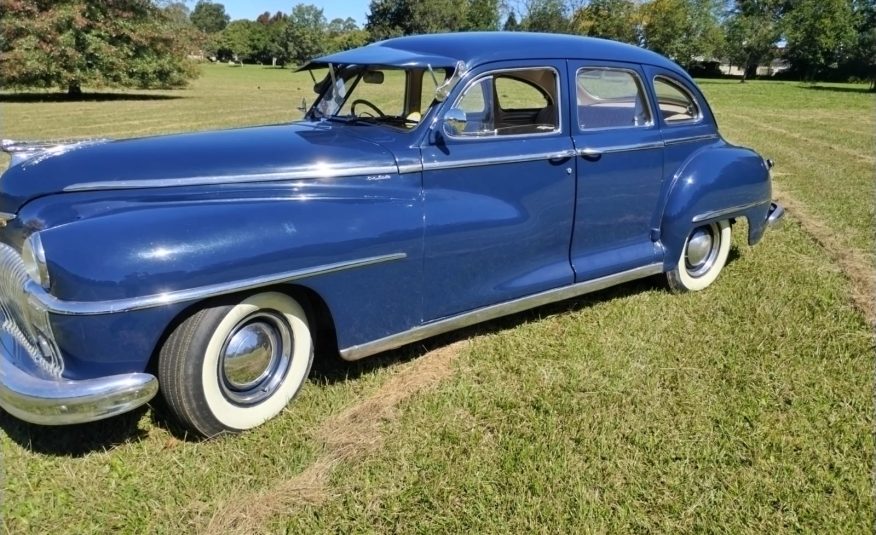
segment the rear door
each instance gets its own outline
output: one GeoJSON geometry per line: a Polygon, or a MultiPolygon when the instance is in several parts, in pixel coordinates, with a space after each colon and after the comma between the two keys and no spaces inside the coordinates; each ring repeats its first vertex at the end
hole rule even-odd
{"type": "Polygon", "coordinates": [[[575,219],[570,254],[576,281],[583,281],[656,262],[660,259],[661,249],[652,239],[652,219],[657,209],[662,180],[664,146],[640,66],[632,64],[588,61],[569,61],[569,92],[575,99],[571,112],[571,130],[575,147],[579,154],[576,167],[577,190],[575,219]]]}

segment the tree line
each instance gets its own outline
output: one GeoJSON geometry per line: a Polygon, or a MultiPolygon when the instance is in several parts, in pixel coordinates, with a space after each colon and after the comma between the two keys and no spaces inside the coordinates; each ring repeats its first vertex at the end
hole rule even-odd
{"type": "Polygon", "coordinates": [[[372,0],[362,28],[353,18],[327,20],[322,9],[304,2],[292,6],[289,12],[264,13],[253,20],[230,20],[223,4],[206,0],[195,3],[167,0],[0,0],[0,82],[6,87],[63,87],[75,95],[83,85],[155,88],[182,86],[197,73],[190,60],[202,56],[224,61],[296,66],[315,56],[338,51],[397,36],[450,31],[500,30],[566,33],[607,38],[645,47],[666,55],[688,69],[711,59],[742,67],[747,77],[756,73],[756,68],[779,56],[790,62],[792,74],[802,79],[876,79],[876,0],[372,0]]]}

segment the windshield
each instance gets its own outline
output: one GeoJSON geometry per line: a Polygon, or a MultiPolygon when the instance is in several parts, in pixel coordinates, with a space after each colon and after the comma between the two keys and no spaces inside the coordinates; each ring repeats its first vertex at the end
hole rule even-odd
{"type": "Polygon", "coordinates": [[[357,124],[384,124],[395,128],[407,130],[415,128],[429,113],[436,103],[435,91],[449,76],[449,69],[407,69],[360,65],[334,66],[316,69],[312,71],[316,81],[314,91],[318,94],[317,100],[305,118],[313,120],[327,119],[357,124]]]}

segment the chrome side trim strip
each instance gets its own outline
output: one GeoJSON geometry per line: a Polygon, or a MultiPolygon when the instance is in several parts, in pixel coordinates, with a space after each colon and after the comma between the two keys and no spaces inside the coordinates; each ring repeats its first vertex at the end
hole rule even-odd
{"type": "Polygon", "coordinates": [[[354,361],[374,354],[403,346],[436,335],[518,312],[607,288],[619,284],[657,274],[663,271],[663,263],[655,263],[619,273],[546,291],[536,294],[489,306],[431,322],[388,337],[343,349],[339,352],[345,360],[354,361]]]}
{"type": "Polygon", "coordinates": [[[582,149],[582,151],[593,151],[602,154],[616,153],[663,148],[665,146],[664,142],[661,141],[657,142],[646,142],[634,144],[599,147],[589,147],[586,149],[582,149]]]}
{"type": "Polygon", "coordinates": [[[561,158],[570,158],[575,156],[575,152],[570,150],[563,152],[546,152],[534,154],[524,154],[508,156],[481,158],[463,160],[448,162],[424,162],[423,167],[423,171],[428,171],[459,168],[475,167],[493,165],[528,162],[561,158]]]}
{"type": "Polygon", "coordinates": [[[415,164],[404,164],[398,166],[398,170],[399,174],[405,174],[421,172],[423,169],[422,163],[417,163],[415,164]]]}
{"type": "Polygon", "coordinates": [[[704,221],[733,215],[737,215],[741,212],[760,206],[769,202],[770,201],[758,201],[722,209],[705,212],[697,215],[692,218],[692,222],[696,223],[704,221]]]}
{"type": "Polygon", "coordinates": [[[270,173],[228,175],[172,178],[166,179],[124,180],[98,182],[88,182],[72,184],[64,188],[64,192],[128,189],[154,188],[249,183],[311,179],[352,177],[366,175],[398,174],[397,166],[343,167],[313,166],[294,170],[270,173]]]}
{"type": "Polygon", "coordinates": [[[38,283],[29,280],[25,285],[25,290],[31,299],[36,300],[36,304],[51,313],[76,316],[108,314],[138,310],[202,299],[321,275],[393,261],[401,260],[407,257],[407,253],[396,253],[336,263],[309,268],[221,283],[145,296],[103,301],[70,301],[59,299],[45,291],[38,283]]]}
{"type": "Polygon", "coordinates": [[[716,139],[719,137],[717,134],[703,134],[705,135],[700,135],[684,137],[669,139],[665,141],[665,145],[668,146],[679,144],[701,141],[716,139]]]}

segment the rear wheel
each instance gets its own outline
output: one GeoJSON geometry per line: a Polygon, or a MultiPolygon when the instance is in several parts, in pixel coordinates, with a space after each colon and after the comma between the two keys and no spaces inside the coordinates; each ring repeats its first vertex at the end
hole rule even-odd
{"type": "Polygon", "coordinates": [[[313,358],[313,343],[305,311],[297,301],[280,292],[265,292],[252,295],[233,303],[204,307],[187,318],[174,329],[160,351],[158,367],[159,384],[166,402],[179,421],[188,429],[201,436],[210,437],[226,432],[239,432],[256,426],[277,415],[299,391],[307,377],[313,358]]]}
{"type": "Polygon", "coordinates": [[[731,243],[731,227],[729,221],[720,221],[697,227],[693,230],[686,240],[679,260],[675,268],[666,273],[669,286],[675,292],[698,291],[709,286],[718,276],[726,263],[731,243]]]}

